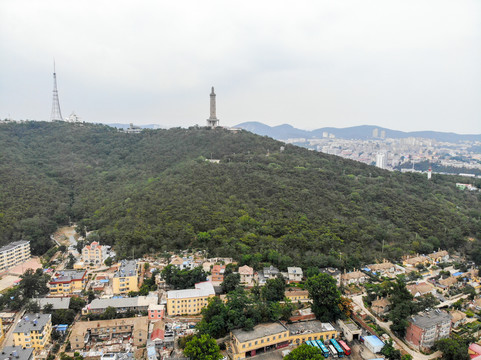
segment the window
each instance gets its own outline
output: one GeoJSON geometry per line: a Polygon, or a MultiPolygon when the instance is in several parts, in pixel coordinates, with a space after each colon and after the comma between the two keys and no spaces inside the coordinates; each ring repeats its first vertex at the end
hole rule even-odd
{"type": "Polygon", "coordinates": [[[262,338],[261,343],[264,343],[264,339],[263,340],[262,338]]]}

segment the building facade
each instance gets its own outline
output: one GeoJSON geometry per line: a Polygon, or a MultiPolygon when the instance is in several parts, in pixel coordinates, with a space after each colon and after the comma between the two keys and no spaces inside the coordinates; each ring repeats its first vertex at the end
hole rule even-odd
{"type": "Polygon", "coordinates": [[[140,264],[133,260],[127,261],[123,260],[120,264],[119,269],[114,275],[112,283],[113,289],[113,294],[127,294],[132,291],[136,292],[139,291],[139,284],[140,264]]]}
{"type": "Polygon", "coordinates": [[[145,345],[148,339],[148,317],[135,317],[133,318],[127,318],[107,320],[91,321],[78,321],[73,325],[69,339],[72,350],[88,349],[90,341],[103,340],[107,340],[122,337],[131,337],[133,346],[140,346],[145,345]]]}
{"type": "Polygon", "coordinates": [[[208,299],[215,296],[215,291],[212,283],[207,281],[195,284],[195,289],[175,290],[167,292],[167,313],[170,315],[182,315],[187,314],[189,315],[200,314],[201,310],[208,304],[208,299]]]}
{"type": "Polygon", "coordinates": [[[225,265],[214,265],[212,269],[211,281],[214,282],[223,282],[224,278],[225,268],[226,268],[225,265]]]}
{"type": "Polygon", "coordinates": [[[89,245],[86,245],[82,250],[82,260],[84,263],[96,265],[102,265],[105,260],[106,260],[107,256],[107,252],[108,250],[106,246],[102,246],[97,242],[93,242],[89,245]]]}
{"type": "Polygon", "coordinates": [[[36,350],[42,350],[50,341],[51,333],[52,329],[51,314],[40,314],[27,313],[23,317],[17,324],[14,330],[13,335],[14,346],[25,348],[33,348],[36,350]]]}
{"type": "Polygon", "coordinates": [[[430,349],[434,344],[438,340],[449,337],[451,329],[451,322],[452,318],[450,314],[438,309],[437,309],[422,313],[408,318],[409,325],[406,331],[406,341],[413,345],[415,347],[421,350],[430,349]]]}
{"type": "Polygon", "coordinates": [[[240,280],[241,285],[251,286],[253,284],[254,276],[254,272],[253,268],[246,265],[239,267],[240,280]]]}
{"type": "Polygon", "coordinates": [[[50,295],[55,296],[62,296],[78,294],[85,288],[87,281],[87,271],[85,270],[83,271],[65,270],[56,274],[48,284],[50,291],[50,295]]]}
{"type": "Polygon", "coordinates": [[[8,270],[16,265],[26,261],[31,258],[30,249],[30,241],[16,241],[4,246],[0,248],[0,272],[8,270]]]}

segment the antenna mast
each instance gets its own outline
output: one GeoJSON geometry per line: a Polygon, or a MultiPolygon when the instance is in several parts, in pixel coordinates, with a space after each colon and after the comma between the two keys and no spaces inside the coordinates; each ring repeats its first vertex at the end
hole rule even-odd
{"type": "Polygon", "coordinates": [[[51,115],[50,120],[53,121],[59,121],[63,120],[61,113],[58,95],[57,84],[55,66],[55,59],[54,61],[54,67],[53,78],[54,82],[53,85],[53,98],[51,115]]]}

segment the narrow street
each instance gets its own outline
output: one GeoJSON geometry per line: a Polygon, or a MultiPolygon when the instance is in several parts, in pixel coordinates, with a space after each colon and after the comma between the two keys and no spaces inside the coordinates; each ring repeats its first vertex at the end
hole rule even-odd
{"type": "Polygon", "coordinates": [[[363,311],[374,319],[378,325],[385,329],[389,336],[404,350],[412,356],[414,360],[427,360],[434,359],[439,357],[443,354],[439,351],[429,355],[425,355],[417,351],[410,348],[407,344],[402,341],[395,335],[394,335],[390,329],[391,322],[383,322],[373,315],[364,305],[362,299],[362,295],[358,295],[352,297],[353,302],[363,310],[363,311]]]}

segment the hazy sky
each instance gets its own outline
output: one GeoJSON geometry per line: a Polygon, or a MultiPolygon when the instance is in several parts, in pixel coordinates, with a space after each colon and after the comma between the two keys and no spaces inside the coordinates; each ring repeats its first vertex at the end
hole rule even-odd
{"type": "Polygon", "coordinates": [[[466,133],[481,133],[481,1],[448,0],[278,1],[198,1],[10,0],[0,0],[0,118],[48,120],[51,113],[53,58],[56,62],[60,103],[64,118],[74,111],[86,122],[160,124],[166,126],[204,125],[209,115],[210,86],[215,86],[217,95],[217,113],[221,125],[232,126],[245,121],[258,121],[271,125],[289,123],[304,130],[330,126],[340,127],[368,124],[408,131],[425,129],[466,133]]]}

